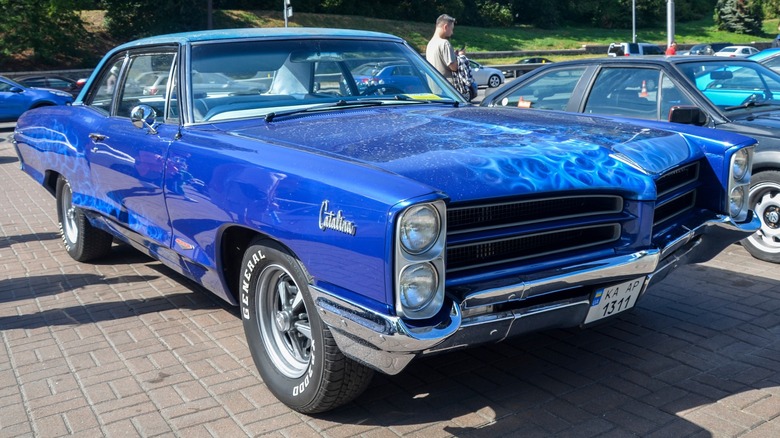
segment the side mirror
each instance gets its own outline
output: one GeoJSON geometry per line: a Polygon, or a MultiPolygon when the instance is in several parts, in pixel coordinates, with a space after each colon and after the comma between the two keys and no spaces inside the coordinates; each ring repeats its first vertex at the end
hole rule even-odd
{"type": "Polygon", "coordinates": [[[155,110],[150,106],[141,104],[132,108],[130,115],[131,121],[135,127],[140,128],[138,129],[148,128],[150,134],[157,134],[157,130],[155,128],[155,122],[157,115],[155,110]]]}
{"type": "Polygon", "coordinates": [[[9,92],[14,93],[22,93],[24,90],[21,88],[14,86],[12,86],[9,90],[9,92]]]}
{"type": "Polygon", "coordinates": [[[670,122],[695,125],[696,126],[704,126],[707,122],[707,116],[699,107],[691,106],[673,106],[670,110],[668,120],[670,122]]]}

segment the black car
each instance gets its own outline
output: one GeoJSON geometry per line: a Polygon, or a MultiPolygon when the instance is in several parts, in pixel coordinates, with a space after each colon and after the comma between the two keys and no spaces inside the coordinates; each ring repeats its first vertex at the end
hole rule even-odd
{"type": "Polygon", "coordinates": [[[529,57],[531,58],[526,58],[516,61],[516,64],[543,64],[555,62],[551,60],[543,57],[529,57]]]}
{"type": "Polygon", "coordinates": [[[86,81],[85,79],[76,80],[63,76],[57,75],[41,74],[39,75],[28,75],[16,77],[13,79],[17,82],[30,87],[55,89],[67,92],[75,97],[78,95],[86,81]]]}
{"type": "Polygon", "coordinates": [[[742,242],[745,247],[757,259],[780,263],[780,74],[752,60],[709,56],[677,56],[673,57],[644,58],[636,57],[599,58],[560,62],[542,66],[501,87],[482,101],[481,106],[505,106],[523,109],[556,110],[589,114],[600,114],[692,124],[741,133],[759,139],[754,161],[752,182],[749,195],[751,205],[762,221],[762,229],[742,242]]]}

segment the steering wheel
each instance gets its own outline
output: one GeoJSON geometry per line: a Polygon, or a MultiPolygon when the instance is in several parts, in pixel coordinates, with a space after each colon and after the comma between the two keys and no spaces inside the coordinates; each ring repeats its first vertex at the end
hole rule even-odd
{"type": "Polygon", "coordinates": [[[368,86],[360,95],[374,95],[397,94],[404,94],[404,90],[392,85],[379,84],[368,86]]]}

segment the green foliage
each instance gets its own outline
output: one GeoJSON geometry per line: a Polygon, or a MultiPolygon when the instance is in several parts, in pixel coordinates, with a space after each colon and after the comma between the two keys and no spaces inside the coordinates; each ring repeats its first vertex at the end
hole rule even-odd
{"type": "Polygon", "coordinates": [[[0,0],[0,54],[0,62],[14,55],[26,52],[31,53],[31,58],[39,62],[50,64],[67,57],[77,57],[83,55],[80,49],[84,40],[88,35],[79,16],[75,13],[80,3],[76,0],[0,0]]]}
{"type": "Polygon", "coordinates": [[[737,33],[755,35],[761,33],[763,14],[761,0],[718,0],[716,5],[714,19],[719,29],[737,33]]]}
{"type": "Polygon", "coordinates": [[[206,0],[101,0],[101,4],[106,11],[106,26],[109,33],[113,36],[120,39],[131,39],[158,34],[195,30],[201,30],[207,28],[206,0]]]}

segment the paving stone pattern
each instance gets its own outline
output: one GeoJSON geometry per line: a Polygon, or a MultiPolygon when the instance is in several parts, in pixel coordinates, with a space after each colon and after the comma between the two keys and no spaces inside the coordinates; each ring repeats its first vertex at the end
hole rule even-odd
{"type": "Polygon", "coordinates": [[[279,437],[426,437],[627,437],[780,437],[780,267],[753,259],[736,244],[709,263],[681,268],[647,294],[634,311],[591,330],[557,330],[492,345],[417,360],[399,376],[377,376],[364,396],[336,412],[310,417],[289,410],[270,394],[253,365],[237,312],[164,266],[122,245],[100,263],[84,264],[71,260],[63,249],[58,233],[54,198],[21,172],[7,130],[0,132],[0,332],[0,437],[110,437],[131,436],[232,437],[269,435],[279,437]]]}

